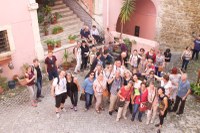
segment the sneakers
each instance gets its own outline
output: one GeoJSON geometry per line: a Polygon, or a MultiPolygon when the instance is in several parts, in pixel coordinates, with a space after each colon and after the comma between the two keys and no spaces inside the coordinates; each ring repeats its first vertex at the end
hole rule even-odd
{"type": "Polygon", "coordinates": [[[67,112],[65,108],[62,108],[63,113],[64,112],[67,112]]]}
{"type": "Polygon", "coordinates": [[[75,105],[74,110],[75,111],[77,111],[77,107],[75,105]]]}
{"type": "Polygon", "coordinates": [[[122,117],[126,120],[127,120],[127,117],[125,116],[122,117]]]}
{"type": "Polygon", "coordinates": [[[44,98],[44,96],[42,95],[38,96],[41,98],[44,98]]]}
{"type": "Polygon", "coordinates": [[[159,124],[155,124],[155,127],[159,127],[161,125],[159,124]]]}
{"type": "Polygon", "coordinates": [[[161,133],[160,128],[159,130],[158,128],[157,133],[161,133]]]}
{"type": "Polygon", "coordinates": [[[85,112],[89,110],[87,109],[86,107],[84,110],[85,112]]]}
{"type": "Polygon", "coordinates": [[[112,115],[112,111],[109,111],[109,115],[112,115]]]}
{"type": "Polygon", "coordinates": [[[119,122],[119,118],[118,119],[117,117],[116,122],[119,122]]]}
{"type": "Polygon", "coordinates": [[[60,117],[60,113],[58,112],[56,112],[56,116],[59,120],[60,117]]]}
{"type": "Polygon", "coordinates": [[[139,122],[143,122],[141,121],[143,120],[139,119],[138,118],[139,122]]]}
{"type": "Polygon", "coordinates": [[[74,109],[74,106],[71,106],[70,109],[74,109]]]}
{"type": "Polygon", "coordinates": [[[152,120],[149,122],[152,124],[155,122],[152,120]]]}

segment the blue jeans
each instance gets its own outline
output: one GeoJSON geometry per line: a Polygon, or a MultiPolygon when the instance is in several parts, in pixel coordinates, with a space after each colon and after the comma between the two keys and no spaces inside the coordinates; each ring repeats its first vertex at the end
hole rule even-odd
{"type": "Polygon", "coordinates": [[[85,100],[85,108],[88,109],[89,109],[89,108],[92,104],[92,102],[93,94],[90,94],[86,92],[85,95],[86,100],[85,98],[86,102],[85,100]]]}
{"type": "Polygon", "coordinates": [[[183,59],[182,65],[182,69],[185,68],[183,69],[187,70],[187,66],[189,62],[189,60],[187,60],[183,59]]]}
{"type": "Polygon", "coordinates": [[[38,77],[36,83],[37,88],[37,92],[36,96],[38,99],[41,95],[42,83],[42,77],[38,77]]]}
{"type": "MultiPolygon", "coordinates": [[[[136,115],[139,110],[139,108],[140,104],[134,104],[133,107],[132,119],[134,120],[136,115]]],[[[144,113],[140,112],[139,111],[138,118],[139,119],[141,120],[142,114],[144,113]]]]}
{"type": "Polygon", "coordinates": [[[162,72],[158,71],[158,67],[155,67],[155,74],[160,77],[161,77],[161,73],[162,72]]]}

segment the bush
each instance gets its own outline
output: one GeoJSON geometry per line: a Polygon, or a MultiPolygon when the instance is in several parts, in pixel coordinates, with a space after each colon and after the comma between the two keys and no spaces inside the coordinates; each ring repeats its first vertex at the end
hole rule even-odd
{"type": "Polygon", "coordinates": [[[45,41],[46,44],[50,46],[54,46],[55,44],[55,40],[51,39],[49,39],[45,41]]]}
{"type": "Polygon", "coordinates": [[[191,83],[191,88],[194,93],[195,94],[199,96],[200,96],[200,83],[191,83]]]}
{"type": "Polygon", "coordinates": [[[68,38],[70,40],[74,40],[79,37],[76,35],[69,35],[68,38]]]}

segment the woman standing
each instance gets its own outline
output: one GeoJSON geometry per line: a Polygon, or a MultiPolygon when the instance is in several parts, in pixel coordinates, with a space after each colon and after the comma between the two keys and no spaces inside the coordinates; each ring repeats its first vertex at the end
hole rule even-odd
{"type": "Polygon", "coordinates": [[[77,63],[74,71],[75,75],[77,72],[80,72],[81,64],[81,50],[80,46],[81,48],[81,43],[79,42],[77,42],[77,47],[76,45],[74,49],[74,53],[77,63]]]}
{"type": "Polygon", "coordinates": [[[162,51],[158,51],[156,56],[155,69],[155,74],[160,77],[161,77],[161,72],[163,71],[164,67],[165,58],[164,57],[161,52],[162,51]]]}
{"type": "Polygon", "coordinates": [[[136,49],[134,50],[133,51],[130,56],[129,61],[129,62],[132,67],[133,68],[137,68],[138,66],[138,59],[139,59],[137,50],[136,49]]]}
{"type": "Polygon", "coordinates": [[[66,75],[67,85],[67,93],[71,100],[72,105],[71,109],[74,109],[74,111],[77,111],[78,94],[78,90],[80,90],[80,88],[77,78],[74,78],[70,72],[69,71],[66,75]]]}
{"type": "Polygon", "coordinates": [[[147,119],[146,124],[148,125],[150,123],[154,123],[155,117],[156,117],[158,101],[157,90],[154,85],[154,82],[150,82],[148,89],[147,87],[148,93],[148,102],[151,103],[151,108],[147,110],[147,119]]]}
{"type": "Polygon", "coordinates": [[[95,80],[93,84],[94,94],[96,99],[96,103],[95,108],[97,113],[100,113],[100,109],[104,110],[102,106],[101,107],[103,96],[103,91],[106,91],[107,87],[106,89],[106,79],[104,77],[103,73],[101,72],[95,80]]]}
{"type": "Polygon", "coordinates": [[[121,117],[122,115],[124,119],[127,119],[126,114],[128,106],[130,102],[130,98],[133,90],[133,81],[129,81],[127,85],[122,87],[119,91],[118,93],[119,101],[120,104],[119,105],[118,113],[117,116],[116,121],[120,121],[119,120],[121,117]]]}
{"type": "Polygon", "coordinates": [[[86,99],[85,104],[85,111],[87,111],[92,104],[92,99],[94,94],[93,85],[95,73],[92,71],[89,73],[89,77],[84,80],[83,87],[82,86],[83,90],[83,93],[85,93],[85,101],[86,99]]]}
{"type": "Polygon", "coordinates": [[[192,58],[192,52],[190,47],[186,47],[186,50],[184,50],[181,57],[182,61],[182,65],[181,70],[183,70],[183,68],[186,72],[187,68],[187,67],[191,58],[192,58]]]}
{"type": "Polygon", "coordinates": [[[88,60],[89,52],[89,48],[87,44],[85,43],[87,42],[83,40],[82,43],[81,48],[80,46],[81,50],[81,55],[82,59],[81,70],[84,71],[82,70],[86,69],[88,60]]]}
{"type": "Polygon", "coordinates": [[[172,54],[171,56],[171,50],[169,48],[165,50],[167,51],[164,52],[165,60],[165,71],[168,72],[169,70],[169,66],[171,59],[172,54]]]}
{"type": "Polygon", "coordinates": [[[142,122],[141,118],[142,118],[143,111],[140,111],[139,108],[143,108],[144,106],[144,102],[145,104],[148,100],[147,101],[148,95],[148,90],[146,88],[146,83],[142,82],[140,86],[140,90],[139,95],[136,91],[135,94],[133,97],[134,97],[132,101],[132,104],[134,104],[133,107],[134,109],[132,115],[131,121],[134,121],[136,115],[139,110],[138,118],[139,122],[142,122]]]}
{"type": "Polygon", "coordinates": [[[169,74],[169,78],[172,84],[172,88],[171,95],[172,103],[174,103],[178,90],[178,88],[179,82],[181,78],[181,74],[179,74],[177,69],[175,66],[172,70],[170,76],[169,74]]]}
{"type": "Polygon", "coordinates": [[[163,87],[159,87],[158,89],[159,101],[159,106],[158,107],[159,111],[159,115],[160,123],[155,125],[157,127],[159,127],[157,131],[157,133],[158,133],[162,132],[160,130],[162,127],[164,120],[165,116],[166,118],[168,107],[168,98],[165,94],[165,89],[163,87]]]}
{"type": "Polygon", "coordinates": [[[33,107],[37,107],[37,101],[35,100],[36,98],[35,91],[36,93],[35,88],[36,90],[35,85],[35,81],[34,83],[35,76],[33,71],[32,70],[32,66],[28,66],[28,68],[26,70],[25,76],[27,84],[27,87],[29,91],[30,95],[31,104],[33,107]]]}

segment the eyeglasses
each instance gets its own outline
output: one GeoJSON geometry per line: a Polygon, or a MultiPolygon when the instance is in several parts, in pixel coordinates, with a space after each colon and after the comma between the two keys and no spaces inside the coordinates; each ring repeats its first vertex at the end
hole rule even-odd
{"type": "Polygon", "coordinates": [[[94,76],[94,74],[90,74],[90,76],[94,76]]]}

